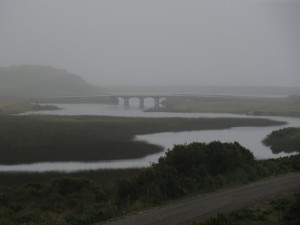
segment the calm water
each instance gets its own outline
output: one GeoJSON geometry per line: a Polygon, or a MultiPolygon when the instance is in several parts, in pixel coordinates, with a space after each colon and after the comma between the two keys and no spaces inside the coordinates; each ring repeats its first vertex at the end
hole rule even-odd
{"type": "MultiPolygon", "coordinates": [[[[237,141],[242,145],[251,150],[257,159],[275,158],[289,155],[284,153],[278,154],[273,154],[271,150],[263,145],[261,142],[264,137],[274,130],[289,126],[296,126],[300,127],[300,119],[285,117],[258,117],[261,118],[269,118],[275,120],[285,121],[289,123],[283,126],[261,127],[243,127],[220,130],[199,131],[179,132],[175,133],[171,132],[151,134],[147,135],[139,135],[135,137],[136,140],[145,141],[150,143],[162,145],[165,150],[172,148],[174,144],[181,144],[195,142],[208,142],[218,140],[225,142],[230,142],[237,141]]],[[[118,105],[90,104],[55,104],[63,110],[53,111],[30,112],[26,114],[41,114],[64,115],[103,115],[116,116],[139,117],[187,117],[191,118],[202,117],[234,117],[251,118],[251,116],[236,115],[230,114],[202,113],[166,113],[142,112],[139,108],[138,102],[132,99],[130,103],[131,107],[126,110],[122,104],[118,105]]],[[[158,158],[165,154],[163,153],[147,156],[141,159],[104,161],[94,162],[69,162],[22,164],[18,165],[0,165],[0,171],[8,171],[6,172],[19,171],[27,172],[34,171],[38,172],[53,171],[62,171],[69,172],[83,170],[105,169],[114,168],[132,168],[149,166],[153,162],[157,162],[158,158]]],[[[145,103],[146,107],[151,107],[154,103],[148,98],[145,103]]]]}

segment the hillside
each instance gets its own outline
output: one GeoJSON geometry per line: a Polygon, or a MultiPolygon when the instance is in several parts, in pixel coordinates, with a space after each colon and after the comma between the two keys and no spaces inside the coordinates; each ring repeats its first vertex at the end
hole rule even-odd
{"type": "Polygon", "coordinates": [[[52,97],[74,95],[92,95],[99,94],[102,92],[100,88],[91,85],[86,82],[80,77],[76,75],[69,73],[65,70],[55,68],[47,66],[25,65],[19,65],[21,66],[4,67],[0,67],[0,97],[32,97],[43,96],[52,97]]]}

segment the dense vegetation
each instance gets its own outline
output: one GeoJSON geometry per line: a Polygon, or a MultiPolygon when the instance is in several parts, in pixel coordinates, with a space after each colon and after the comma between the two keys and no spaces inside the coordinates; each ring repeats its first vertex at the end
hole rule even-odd
{"type": "Polygon", "coordinates": [[[138,174],[141,170],[141,168],[130,168],[128,169],[112,169],[88,170],[73,172],[72,173],[56,172],[50,171],[52,172],[0,172],[0,186],[20,186],[24,185],[28,183],[46,183],[51,180],[63,178],[67,177],[70,178],[74,178],[83,177],[89,179],[89,180],[102,186],[102,187],[109,188],[113,185],[115,181],[132,176],[138,174]]]}
{"type": "Polygon", "coordinates": [[[291,194],[286,196],[276,197],[275,199],[253,206],[234,211],[228,214],[219,214],[204,221],[200,223],[195,222],[191,225],[247,225],[270,224],[300,225],[300,190],[295,194],[291,194]]]}
{"type": "Polygon", "coordinates": [[[266,137],[263,141],[264,145],[270,146],[273,153],[286,152],[290,153],[293,152],[300,152],[300,128],[290,127],[289,128],[285,128],[275,131],[274,131],[266,137]]]}
{"type": "Polygon", "coordinates": [[[31,163],[41,161],[90,161],[137,158],[162,151],[161,147],[155,145],[133,140],[134,135],[161,132],[212,129],[220,129],[241,126],[265,126],[283,124],[283,122],[274,121],[265,119],[227,118],[200,118],[196,119],[174,118],[128,118],[80,116],[0,116],[0,164],[31,163]]]}
{"type": "Polygon", "coordinates": [[[15,186],[1,186],[0,191],[0,224],[13,225],[19,224],[42,225],[79,225],[91,224],[125,214],[132,211],[156,205],[172,199],[198,193],[210,191],[233,184],[245,183],[272,175],[300,169],[300,155],[277,159],[259,161],[255,160],[251,152],[237,143],[227,143],[213,142],[208,144],[202,143],[194,143],[187,145],[177,145],[155,164],[148,168],[143,169],[129,177],[117,180],[109,186],[94,182],[86,178],[69,176],[57,178],[43,183],[31,183],[15,186]]]}

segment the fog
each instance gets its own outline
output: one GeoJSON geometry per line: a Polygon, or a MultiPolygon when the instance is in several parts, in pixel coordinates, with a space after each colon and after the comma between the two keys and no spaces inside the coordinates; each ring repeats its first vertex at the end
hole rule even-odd
{"type": "Polygon", "coordinates": [[[62,68],[79,75],[92,84],[107,85],[123,84],[130,85],[247,85],[280,86],[300,86],[300,1],[282,0],[223,1],[175,0],[90,0],[86,1],[76,0],[0,0],[0,66],[7,66],[24,64],[45,65],[62,68]]]}

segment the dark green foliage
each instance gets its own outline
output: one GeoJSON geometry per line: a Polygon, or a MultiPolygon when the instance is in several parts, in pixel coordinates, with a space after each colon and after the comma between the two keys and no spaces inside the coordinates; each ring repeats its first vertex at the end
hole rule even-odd
{"type": "Polygon", "coordinates": [[[283,173],[291,171],[299,171],[300,169],[300,154],[296,154],[298,155],[293,155],[276,159],[271,159],[258,161],[261,167],[261,171],[264,173],[269,174],[276,174],[283,173]]]}
{"type": "Polygon", "coordinates": [[[29,183],[35,183],[33,184],[39,183],[39,184],[43,183],[59,178],[63,178],[67,177],[74,178],[83,177],[101,185],[106,187],[110,187],[117,180],[123,179],[126,177],[132,176],[138,173],[141,169],[136,168],[132,169],[108,169],[100,170],[80,171],[72,173],[52,172],[42,172],[44,173],[36,172],[31,173],[25,172],[11,172],[13,173],[1,172],[0,175],[0,186],[16,186],[25,185],[29,183]]]}
{"type": "Polygon", "coordinates": [[[119,187],[118,195],[123,201],[130,196],[131,200],[137,200],[157,202],[171,198],[183,196],[189,193],[214,189],[222,186],[228,183],[228,178],[238,170],[242,174],[246,173],[243,168],[250,166],[256,166],[253,155],[250,151],[246,149],[237,143],[228,143],[212,142],[208,144],[204,143],[194,143],[187,145],[178,145],[174,147],[172,151],[168,151],[165,157],[160,158],[159,163],[154,164],[137,175],[122,183],[119,187]]]}
{"type": "Polygon", "coordinates": [[[166,153],[166,157],[160,159],[158,164],[166,164],[174,167],[178,172],[180,174],[184,176],[193,176],[200,173],[202,175],[213,175],[213,176],[230,172],[242,166],[246,166],[250,163],[254,162],[254,157],[252,153],[237,143],[223,143],[216,141],[208,144],[204,143],[194,143],[187,145],[178,145],[173,148],[173,150],[166,153]]]}
{"type": "Polygon", "coordinates": [[[300,192],[297,193],[299,194],[294,195],[292,201],[289,202],[289,204],[285,205],[284,210],[283,220],[286,221],[285,224],[292,225],[296,225],[300,224],[300,192]]]}
{"type": "Polygon", "coordinates": [[[90,206],[88,206],[84,208],[80,211],[75,214],[74,213],[70,213],[65,217],[66,224],[75,225],[79,225],[92,224],[101,221],[109,219],[114,216],[117,209],[116,206],[115,206],[102,202],[98,203],[96,203],[90,206]]]}
{"type": "Polygon", "coordinates": [[[106,193],[100,186],[84,178],[70,178],[66,177],[64,178],[56,179],[43,185],[31,183],[20,187],[12,188],[7,188],[5,192],[1,192],[5,197],[0,203],[0,214],[10,219],[10,224],[89,224],[109,218],[114,215],[114,211],[115,206],[111,206],[107,191],[106,193]],[[58,215],[56,217],[52,215],[58,215]]]}
{"type": "Polygon", "coordinates": [[[300,128],[290,127],[289,128],[285,128],[275,131],[274,131],[266,137],[263,141],[264,144],[271,147],[273,153],[286,152],[288,153],[293,152],[300,152],[300,128]]]}

